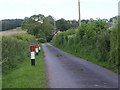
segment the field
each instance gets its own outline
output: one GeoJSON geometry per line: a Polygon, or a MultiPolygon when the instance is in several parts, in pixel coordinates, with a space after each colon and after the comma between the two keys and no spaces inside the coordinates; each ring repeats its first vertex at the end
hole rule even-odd
{"type": "Polygon", "coordinates": [[[26,33],[26,31],[22,31],[21,28],[17,28],[15,29],[6,31],[2,31],[1,30],[0,35],[4,36],[8,36],[15,35],[21,33],[26,33]]]}

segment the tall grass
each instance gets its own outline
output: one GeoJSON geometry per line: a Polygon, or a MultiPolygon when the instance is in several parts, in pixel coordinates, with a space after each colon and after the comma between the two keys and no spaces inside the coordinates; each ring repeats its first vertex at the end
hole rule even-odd
{"type": "Polygon", "coordinates": [[[2,71],[4,73],[2,74],[7,73],[12,70],[19,64],[25,60],[25,58],[29,56],[30,55],[29,52],[29,47],[32,43],[36,42],[36,40],[34,36],[26,34],[18,34],[14,36],[4,37],[2,37],[2,71]]]}
{"type": "Polygon", "coordinates": [[[31,66],[31,62],[30,57],[24,59],[24,62],[20,64],[18,64],[17,68],[9,73],[9,74],[4,75],[2,79],[3,80],[2,85],[3,89],[6,88],[11,88],[11,89],[12,90],[12,88],[21,88],[25,89],[23,88],[28,88],[28,90],[31,88],[45,88],[46,86],[46,77],[45,73],[44,60],[43,61],[44,56],[42,48],[41,49],[41,53],[40,51],[39,56],[37,56],[35,60],[36,64],[35,66],[31,66]]]}
{"type": "Polygon", "coordinates": [[[53,45],[62,49],[77,56],[78,56],[91,61],[103,66],[112,70],[116,72],[118,71],[119,63],[120,63],[117,59],[117,25],[110,29],[108,27],[107,23],[103,21],[94,21],[88,24],[84,23],[81,24],[81,28],[80,26],[78,31],[71,29],[67,31],[61,33],[57,35],[53,38],[53,45]]]}

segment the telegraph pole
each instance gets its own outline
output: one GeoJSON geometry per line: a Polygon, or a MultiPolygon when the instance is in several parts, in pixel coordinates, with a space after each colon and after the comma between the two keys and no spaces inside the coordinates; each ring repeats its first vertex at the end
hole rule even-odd
{"type": "MultiPolygon", "coordinates": [[[[117,34],[117,57],[118,67],[120,64],[120,60],[119,62],[120,58],[120,46],[119,48],[120,44],[120,0],[118,3],[118,23],[117,27],[118,25],[117,34]]],[[[120,68],[119,69],[120,71],[120,68]]]]}
{"type": "Polygon", "coordinates": [[[80,0],[78,0],[78,6],[79,18],[79,26],[81,26],[81,17],[80,6],[80,0]]]}
{"type": "Polygon", "coordinates": [[[54,21],[54,32],[56,32],[56,21],[55,17],[52,16],[52,17],[54,21]]]}
{"type": "Polygon", "coordinates": [[[54,20],[54,32],[56,32],[56,26],[55,17],[54,20]]]}

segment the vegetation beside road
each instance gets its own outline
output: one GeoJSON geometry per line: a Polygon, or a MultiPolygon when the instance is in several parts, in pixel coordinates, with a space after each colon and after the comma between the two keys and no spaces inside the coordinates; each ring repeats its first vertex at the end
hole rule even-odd
{"type": "Polygon", "coordinates": [[[24,61],[24,59],[30,56],[29,51],[29,47],[31,44],[36,42],[36,40],[34,36],[27,34],[18,34],[14,36],[8,36],[10,37],[3,36],[2,39],[2,65],[3,73],[6,73],[10,71],[14,68],[19,64],[24,61]]]}
{"type": "Polygon", "coordinates": [[[3,75],[3,88],[45,88],[46,86],[46,79],[45,70],[43,58],[44,58],[43,50],[40,50],[42,51],[38,54],[40,55],[36,57],[36,66],[31,66],[30,57],[23,59],[24,60],[23,63],[19,64],[18,64],[17,68],[13,71],[12,71],[8,74],[7,75],[3,75]]]}
{"type": "Polygon", "coordinates": [[[111,28],[110,29],[106,22],[99,20],[98,21],[94,21],[90,23],[82,23],[78,30],[72,29],[68,30],[57,35],[53,38],[53,45],[63,50],[68,52],[85,59],[100,65],[114,71],[114,72],[118,72],[118,68],[120,67],[120,62],[117,58],[117,25],[116,25],[111,28]]]}
{"type": "Polygon", "coordinates": [[[37,42],[35,36],[28,34],[15,34],[17,35],[7,37],[3,37],[2,40],[3,41],[2,46],[3,50],[2,51],[2,87],[5,88],[44,88],[46,83],[45,80],[45,74],[43,58],[44,57],[43,50],[40,52],[38,57],[36,57],[36,66],[31,66],[30,51],[30,45],[36,44],[37,42]]]}

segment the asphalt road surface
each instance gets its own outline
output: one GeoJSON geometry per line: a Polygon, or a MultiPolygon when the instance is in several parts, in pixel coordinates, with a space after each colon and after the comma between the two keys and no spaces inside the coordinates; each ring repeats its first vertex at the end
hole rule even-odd
{"type": "Polygon", "coordinates": [[[87,61],[80,58],[74,56],[63,51],[62,51],[55,47],[49,44],[43,44],[43,49],[45,53],[45,63],[47,71],[47,77],[48,81],[47,84],[48,88],[118,88],[118,75],[102,67],[87,61]]]}

